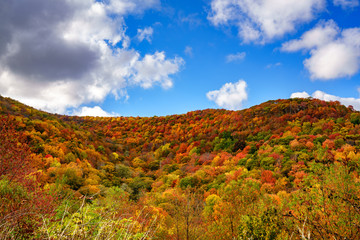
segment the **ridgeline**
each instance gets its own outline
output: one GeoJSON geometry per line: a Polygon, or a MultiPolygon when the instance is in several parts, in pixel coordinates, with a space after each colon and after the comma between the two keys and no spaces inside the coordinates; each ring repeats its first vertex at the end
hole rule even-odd
{"type": "Polygon", "coordinates": [[[240,111],[233,111],[209,109],[190,112],[186,114],[157,117],[81,117],[52,114],[34,109],[9,98],[0,97],[0,238],[63,238],[88,239],[97,237],[101,239],[317,239],[360,239],[360,113],[337,102],[327,102],[315,99],[300,99],[274,100],[240,111]]]}

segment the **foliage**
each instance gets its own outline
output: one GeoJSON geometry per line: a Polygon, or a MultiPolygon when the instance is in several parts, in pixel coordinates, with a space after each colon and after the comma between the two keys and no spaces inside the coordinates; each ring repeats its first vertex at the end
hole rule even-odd
{"type": "Polygon", "coordinates": [[[101,118],[97,117],[74,117],[55,115],[36,110],[8,98],[0,98],[0,239],[26,239],[30,238],[75,239],[234,239],[360,239],[360,225],[360,121],[360,113],[334,102],[326,102],[315,99],[294,99],[269,101],[242,111],[231,111],[210,109],[179,115],[146,118],[134,117],[101,118]]]}

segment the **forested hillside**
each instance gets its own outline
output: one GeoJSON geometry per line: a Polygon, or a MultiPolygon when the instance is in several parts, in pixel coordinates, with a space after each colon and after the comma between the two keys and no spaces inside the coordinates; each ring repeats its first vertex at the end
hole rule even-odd
{"type": "Polygon", "coordinates": [[[315,99],[294,99],[269,101],[242,111],[231,111],[210,109],[162,117],[121,117],[111,118],[89,117],[74,117],[51,114],[37,110],[10,99],[0,97],[0,239],[43,239],[206,239],[360,239],[360,113],[337,102],[326,102],[315,99]]]}

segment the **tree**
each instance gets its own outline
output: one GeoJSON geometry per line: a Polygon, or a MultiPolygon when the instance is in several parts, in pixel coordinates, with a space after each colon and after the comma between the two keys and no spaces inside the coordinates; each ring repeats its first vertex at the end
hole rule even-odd
{"type": "Polygon", "coordinates": [[[170,191],[168,191],[163,194],[163,202],[160,207],[164,208],[170,217],[171,224],[175,229],[175,239],[180,240],[180,239],[189,240],[196,239],[200,236],[204,234],[201,229],[202,223],[202,219],[203,201],[200,192],[191,192],[188,190],[183,191],[179,189],[173,189],[170,191]]]}
{"type": "Polygon", "coordinates": [[[360,239],[360,185],[358,177],[354,174],[348,174],[349,170],[349,166],[343,166],[340,164],[336,164],[326,167],[321,164],[312,163],[311,168],[311,173],[305,180],[306,187],[301,191],[297,191],[293,196],[295,204],[292,216],[297,226],[305,222],[308,229],[314,239],[360,239]]]}
{"type": "Polygon", "coordinates": [[[0,177],[6,176],[8,180],[12,181],[15,180],[19,181],[23,181],[25,175],[31,172],[31,167],[30,163],[29,158],[31,154],[28,146],[25,142],[25,137],[22,133],[15,130],[16,126],[16,120],[12,117],[9,116],[0,118],[0,177]]]}
{"type": "Polygon", "coordinates": [[[55,199],[40,188],[36,178],[36,174],[32,174],[32,169],[31,154],[28,145],[26,144],[24,135],[16,131],[16,121],[13,117],[0,118],[0,233],[7,233],[9,238],[27,238],[34,237],[34,233],[41,223],[43,217],[50,216],[54,208],[55,199]]]}

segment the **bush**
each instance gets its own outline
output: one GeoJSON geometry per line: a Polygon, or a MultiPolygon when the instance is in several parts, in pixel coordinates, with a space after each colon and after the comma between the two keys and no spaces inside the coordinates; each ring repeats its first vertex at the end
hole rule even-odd
{"type": "Polygon", "coordinates": [[[131,168],[122,164],[116,164],[115,167],[115,173],[116,177],[123,178],[129,178],[133,175],[132,174],[131,168]]]}
{"type": "Polygon", "coordinates": [[[358,113],[353,113],[350,115],[350,119],[351,123],[353,123],[355,125],[359,125],[360,123],[360,114],[358,113]]]}
{"type": "Polygon", "coordinates": [[[245,239],[256,239],[271,240],[275,240],[281,233],[281,219],[276,209],[272,208],[262,213],[260,216],[243,216],[244,224],[240,225],[240,236],[245,239]]]}
{"type": "Polygon", "coordinates": [[[182,189],[184,189],[189,188],[187,187],[193,188],[197,187],[201,182],[201,180],[197,178],[199,177],[193,176],[190,176],[186,177],[182,179],[181,179],[179,184],[182,189]]]}

